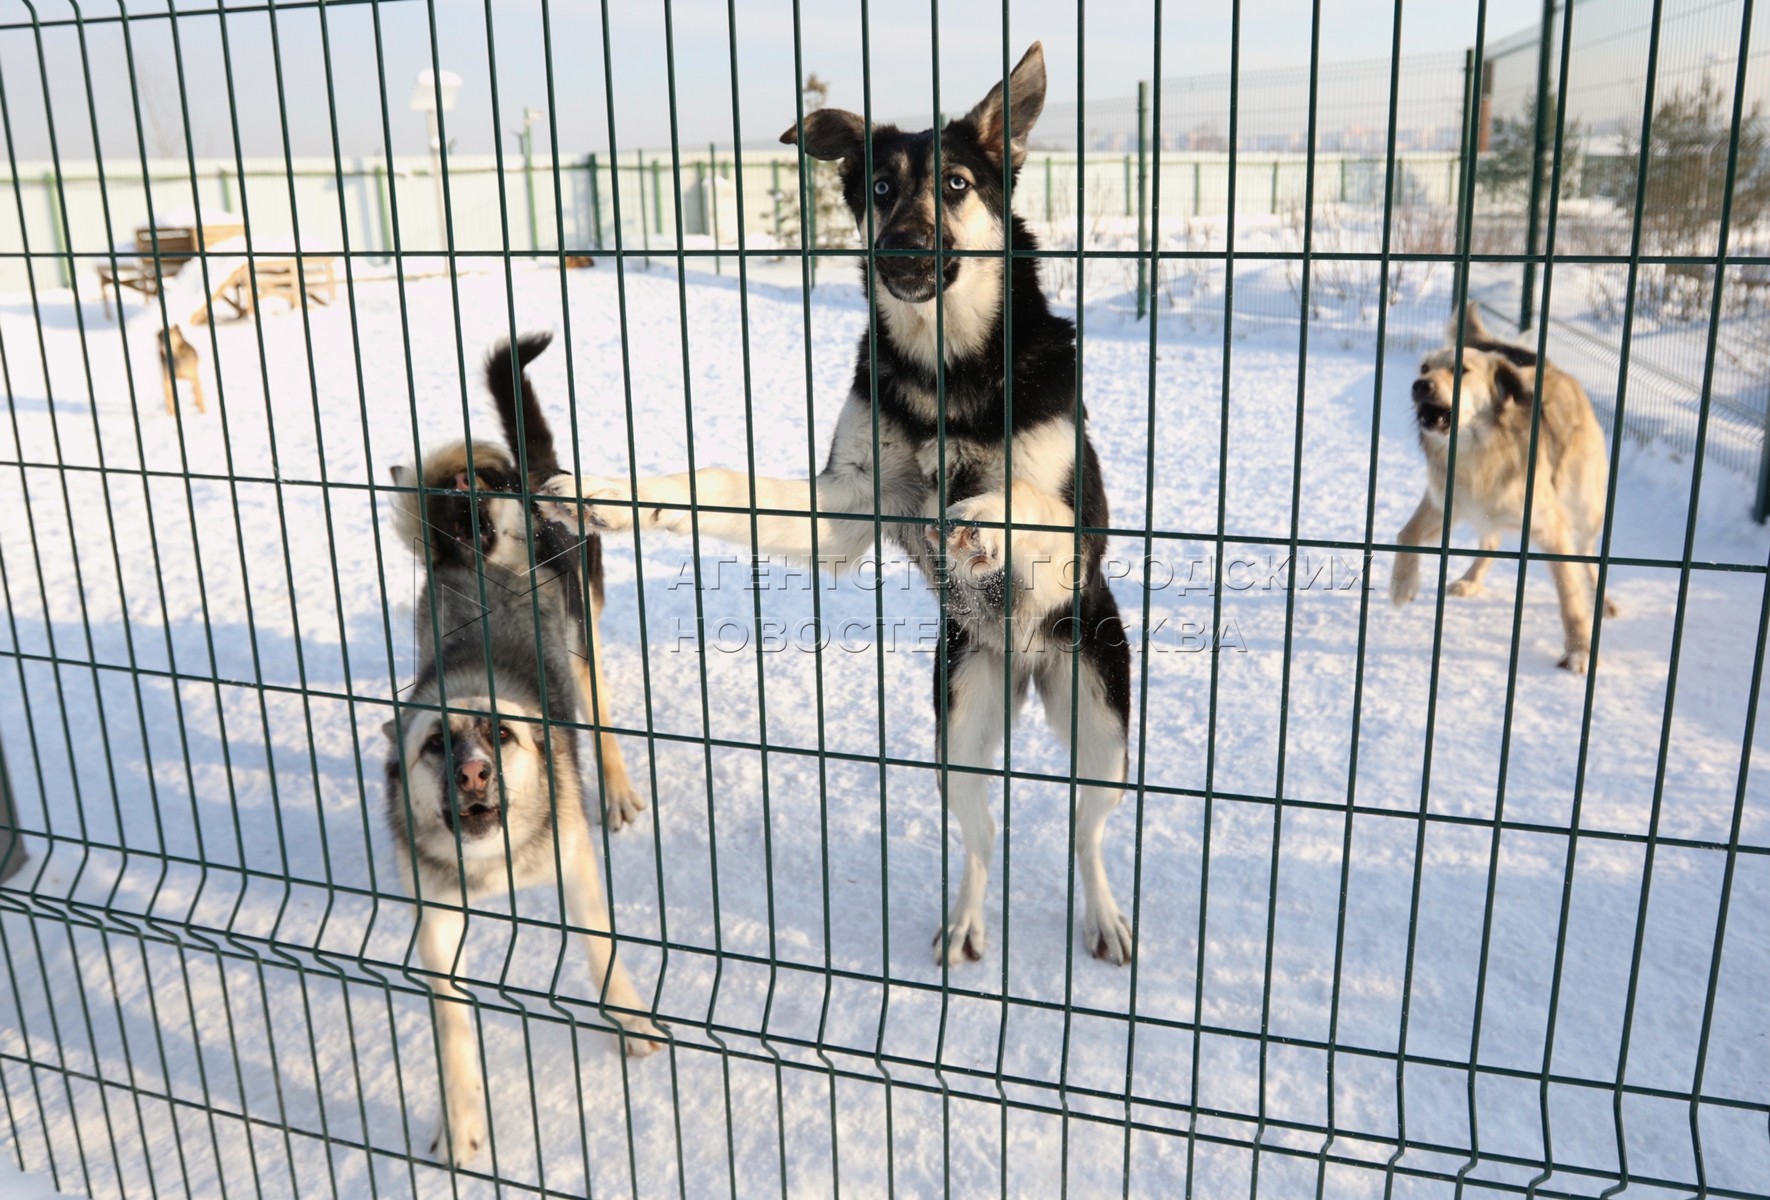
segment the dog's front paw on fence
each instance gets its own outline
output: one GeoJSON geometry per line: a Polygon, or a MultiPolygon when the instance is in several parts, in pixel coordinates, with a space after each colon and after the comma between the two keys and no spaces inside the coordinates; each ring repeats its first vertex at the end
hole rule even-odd
{"type": "Polygon", "coordinates": [[[646,802],[629,781],[622,780],[606,782],[604,789],[603,810],[603,823],[612,833],[638,821],[640,815],[646,808],[646,802]]]}
{"type": "MultiPolygon", "coordinates": [[[[929,527],[926,537],[942,558],[941,576],[950,588],[953,601],[961,610],[997,611],[1003,608],[1008,590],[1004,547],[1007,534],[1004,528],[969,524],[974,521],[1002,521],[1000,504],[991,503],[997,497],[975,497],[955,504],[947,510],[944,525],[929,527]]],[[[1017,573],[1025,568],[1017,566],[1017,573]]]]}
{"type": "Polygon", "coordinates": [[[631,487],[623,480],[596,476],[557,475],[542,485],[540,495],[560,498],[554,501],[542,500],[538,503],[544,516],[573,527],[581,519],[585,525],[598,530],[610,531],[630,529],[634,522],[631,487]]]}
{"type": "Polygon", "coordinates": [[[1003,521],[1001,505],[989,503],[983,496],[953,504],[946,513],[949,524],[945,542],[945,550],[956,581],[975,584],[999,574],[1004,564],[1003,544],[1006,535],[1004,528],[972,525],[972,521],[1003,521]]]}

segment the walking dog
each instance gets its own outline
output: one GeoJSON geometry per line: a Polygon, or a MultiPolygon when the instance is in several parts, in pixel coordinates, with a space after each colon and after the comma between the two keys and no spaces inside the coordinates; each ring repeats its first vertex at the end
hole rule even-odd
{"type": "MultiPolygon", "coordinates": [[[[1106,538],[1077,530],[1107,527],[1107,502],[1098,459],[1080,424],[1074,327],[1050,311],[1033,257],[1004,258],[1003,249],[1034,250],[1034,237],[1009,209],[1006,183],[1018,174],[1047,89],[1042,49],[1035,42],[1003,85],[945,129],[908,132],[835,109],[817,110],[781,137],[816,159],[839,162],[845,198],[863,235],[871,226],[877,254],[862,266],[881,336],[862,335],[854,379],[814,494],[808,481],[760,478],[721,468],[638,481],[564,476],[546,485],[548,493],[598,502],[581,508],[600,527],[690,530],[690,488],[699,504],[740,511],[699,511],[699,532],[749,545],[753,520],[758,551],[817,559],[838,571],[872,550],[877,517],[924,519],[886,524],[889,535],[947,595],[941,622],[945,669],[936,669],[934,696],[949,765],[987,769],[997,763],[1010,718],[1035,684],[1051,727],[1066,740],[1074,723],[1079,802],[1074,851],[1085,894],[1084,943],[1097,956],[1121,964],[1133,955],[1132,930],[1109,888],[1101,851],[1104,820],[1120,800],[1126,765],[1130,678],[1128,642],[1101,567],[1106,538]],[[991,253],[937,259],[936,247],[991,253]]],[[[984,901],[995,833],[987,774],[945,771],[946,800],[961,830],[965,854],[958,894],[935,940],[937,959],[981,959],[986,945],[984,901]]]]}
{"type": "MultiPolygon", "coordinates": [[[[1533,545],[1552,554],[1593,554],[1603,526],[1608,465],[1603,435],[1585,391],[1575,379],[1527,349],[1495,340],[1481,321],[1477,305],[1471,301],[1464,315],[1461,385],[1458,389],[1455,478],[1449,479],[1453,381],[1457,368],[1456,321],[1446,331],[1451,346],[1428,353],[1411,388],[1420,442],[1428,464],[1427,490],[1396,539],[1401,545],[1436,545],[1442,532],[1448,502],[1453,521],[1474,525],[1483,554],[1448,589],[1449,596],[1478,596],[1503,534],[1518,534],[1523,522],[1533,410],[1539,410],[1530,534],[1533,545]]],[[[1592,594],[1597,578],[1596,565],[1554,560],[1549,565],[1557,588],[1564,635],[1562,667],[1579,675],[1588,669],[1592,594]]],[[[1391,576],[1391,599],[1396,606],[1411,602],[1418,590],[1419,554],[1399,552],[1391,576]]],[[[1606,616],[1617,610],[1607,601],[1606,616]]]]}
{"type": "MultiPolygon", "coordinates": [[[[467,999],[452,980],[464,971],[466,917],[459,907],[511,889],[558,881],[571,924],[590,931],[586,938],[593,981],[621,1025],[627,1054],[650,1054],[664,1036],[644,1014],[640,999],[614,950],[585,805],[583,770],[574,733],[549,723],[579,721],[585,676],[580,648],[585,638],[582,598],[572,599],[584,544],[558,524],[537,522],[532,554],[541,567],[530,573],[521,476],[501,446],[458,444],[425,459],[420,476],[429,492],[397,509],[397,525],[428,566],[420,626],[420,670],[383,729],[392,746],[386,766],[386,813],[403,884],[421,902],[416,941],[435,996],[445,1103],[432,1152],[462,1166],[475,1156],[487,1138],[488,1117],[467,999]]],[[[556,472],[550,433],[524,379],[523,438],[529,463],[556,472]]],[[[503,346],[488,359],[487,375],[503,413],[514,428],[510,349],[503,346]]],[[[545,337],[526,339],[515,350],[524,364],[548,345],[545,337]]],[[[600,594],[600,558],[590,552],[592,587],[600,594]]],[[[412,473],[395,469],[395,482],[410,485],[412,473]]]]}

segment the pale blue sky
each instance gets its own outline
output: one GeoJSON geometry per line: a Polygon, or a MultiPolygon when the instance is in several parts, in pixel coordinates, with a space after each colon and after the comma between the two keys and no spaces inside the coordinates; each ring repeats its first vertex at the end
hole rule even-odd
{"type": "MultiPolygon", "coordinates": [[[[417,71],[429,63],[432,29],[441,63],[466,79],[448,130],[457,152],[488,153],[499,130],[509,151],[524,107],[554,111],[562,154],[608,151],[601,9],[583,0],[549,4],[555,96],[549,103],[540,0],[492,0],[488,8],[479,0],[400,0],[379,6],[391,137],[398,154],[422,154],[425,123],[407,105],[417,71]],[[496,47],[498,118],[493,121],[489,44],[496,47]]],[[[261,12],[228,18],[226,50],[232,59],[236,96],[227,98],[220,20],[188,16],[177,23],[186,103],[181,106],[170,21],[133,22],[129,30],[149,156],[183,155],[185,108],[198,157],[232,155],[229,108],[236,112],[247,157],[281,156],[277,61],[293,153],[330,156],[332,146],[319,13],[305,8],[279,16],[273,56],[270,20],[261,12]]],[[[1127,97],[1154,72],[1153,0],[1117,0],[1089,5],[1081,63],[1075,5],[1054,0],[1011,0],[1007,52],[1012,61],[1035,37],[1045,42],[1052,103],[1075,99],[1080,65],[1089,103],[1127,97]]],[[[724,0],[676,0],[671,4],[678,130],[686,147],[733,141],[730,11],[724,0]]],[[[620,147],[667,147],[671,128],[662,0],[610,0],[608,13],[620,147]]],[[[770,142],[795,117],[794,6],[790,0],[738,0],[735,9],[740,116],[746,144],[770,142]]],[[[872,105],[877,117],[926,118],[933,110],[932,5],[872,2],[868,8],[872,105]]],[[[384,143],[371,7],[348,4],[327,14],[339,148],[347,158],[377,154],[384,143]]],[[[1005,45],[999,4],[939,4],[941,108],[950,114],[967,108],[999,77],[1005,45]]],[[[832,81],[831,103],[859,110],[863,105],[861,3],[801,1],[799,25],[804,66],[832,81]]],[[[121,27],[113,23],[88,26],[85,40],[101,139],[108,159],[136,155],[136,123],[121,27]]],[[[1213,1],[1163,4],[1162,74],[1167,77],[1229,70],[1229,5],[1213,1]]],[[[1311,5],[1305,0],[1260,0],[1244,4],[1241,62],[1245,69],[1305,65],[1309,57],[1311,5]]],[[[0,70],[19,158],[42,159],[49,151],[35,48],[29,28],[0,30],[0,70]]],[[[79,39],[72,28],[51,28],[43,35],[57,135],[67,160],[91,157],[91,138],[79,39]]],[[[1388,57],[1394,5],[1388,0],[1322,0],[1321,57],[1325,63],[1388,57]]],[[[1475,40],[1477,4],[1463,0],[1411,0],[1404,9],[1403,54],[1459,51],[1475,40]]],[[[1532,25],[1542,12],[1537,0],[1488,0],[1487,39],[1492,43],[1532,25]]],[[[41,6],[46,20],[67,14],[55,0],[41,6]]],[[[88,3],[88,17],[117,11],[88,3]]]]}

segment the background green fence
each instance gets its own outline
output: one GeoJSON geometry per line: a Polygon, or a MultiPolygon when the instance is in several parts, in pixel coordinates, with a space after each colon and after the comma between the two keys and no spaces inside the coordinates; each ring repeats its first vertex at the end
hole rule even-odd
{"type": "Polygon", "coordinates": [[[1770,1195],[1770,796],[1757,720],[1770,615],[1766,401],[1766,20],[1753,0],[1396,6],[1351,28],[1326,5],[885,11],[754,4],[570,5],[295,0],[161,9],[28,4],[0,18],[0,378],[8,402],[0,433],[0,867],[26,856],[0,886],[0,1193],[13,1167],[90,1196],[631,1195],[1770,1195]],[[962,113],[1037,36],[1053,88],[1012,202],[1041,238],[1044,286],[1080,327],[1080,388],[1113,503],[1109,573],[1135,638],[1132,785],[1113,823],[1108,868],[1135,909],[1137,963],[1119,971],[1077,954],[1068,862],[1073,761],[1034,727],[1016,735],[992,805],[1002,822],[988,959],[946,971],[927,952],[957,858],[938,799],[926,632],[939,605],[899,562],[839,583],[679,537],[610,538],[603,638],[614,716],[651,814],[600,841],[620,951],[672,1039],[665,1055],[623,1061],[548,889],[474,910],[464,973],[487,1070],[493,1145],[453,1173],[426,1153],[439,1105],[429,994],[381,815],[382,721],[412,671],[419,570],[388,524],[387,468],[490,422],[475,364],[496,338],[549,327],[559,342],[534,368],[540,399],[589,472],[644,474],[717,464],[794,477],[816,471],[868,320],[857,239],[832,187],[774,141],[808,98],[872,113],[962,113]],[[1593,674],[1565,675],[1543,552],[1506,542],[1484,598],[1443,599],[1472,546],[1460,533],[1427,560],[1427,594],[1404,610],[1385,601],[1395,533],[1424,485],[1406,389],[1463,297],[1582,379],[1610,436],[1610,502],[1597,573],[1622,610],[1598,623],[1593,674]],[[163,411],[157,334],[235,272],[283,261],[325,295],[186,326],[210,402],[163,411]],[[418,70],[459,77],[431,144],[418,70]],[[165,286],[100,300],[100,270],[165,286]],[[163,237],[215,229],[195,256],[163,237]]]}

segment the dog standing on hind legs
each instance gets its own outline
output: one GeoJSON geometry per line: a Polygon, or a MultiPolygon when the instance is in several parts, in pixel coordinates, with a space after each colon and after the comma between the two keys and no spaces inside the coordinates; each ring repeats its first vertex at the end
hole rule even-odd
{"type": "MultiPolygon", "coordinates": [[[[1005,288],[1003,248],[1035,250],[1034,237],[1008,207],[1006,181],[1018,174],[1047,89],[1042,48],[1035,42],[1003,85],[945,129],[907,132],[841,110],[819,109],[781,137],[814,158],[839,163],[844,197],[864,235],[871,199],[876,249],[897,252],[861,265],[881,336],[862,335],[854,379],[816,488],[816,514],[809,481],[759,478],[722,468],[637,481],[562,476],[545,486],[554,495],[599,502],[581,507],[587,521],[605,528],[691,529],[691,481],[700,532],[749,546],[754,519],[757,552],[811,558],[835,570],[853,566],[872,550],[876,516],[921,518],[885,525],[889,535],[947,595],[942,632],[948,670],[935,678],[935,704],[951,766],[988,769],[998,763],[1010,719],[1004,693],[1018,706],[1036,684],[1050,724],[1065,740],[1076,725],[1075,764],[1080,786],[1074,849],[1085,896],[1083,942],[1095,956],[1123,964],[1133,956],[1132,930],[1111,893],[1102,858],[1103,823],[1121,798],[1126,769],[1130,692],[1129,646],[1101,565],[1107,538],[1076,530],[1106,528],[1109,516],[1099,461],[1080,428],[1074,325],[1050,311],[1033,256],[1013,256],[1005,288]],[[1004,390],[1005,339],[1012,334],[1012,407],[1004,390]],[[950,251],[993,251],[936,262],[936,244],[950,251]],[[945,412],[939,411],[939,363],[944,363],[945,412]],[[1007,479],[1012,455],[1012,526],[1007,479]]],[[[987,943],[984,903],[995,834],[987,773],[945,771],[946,800],[964,841],[959,892],[935,940],[937,956],[954,963],[982,958],[987,943]]]]}

